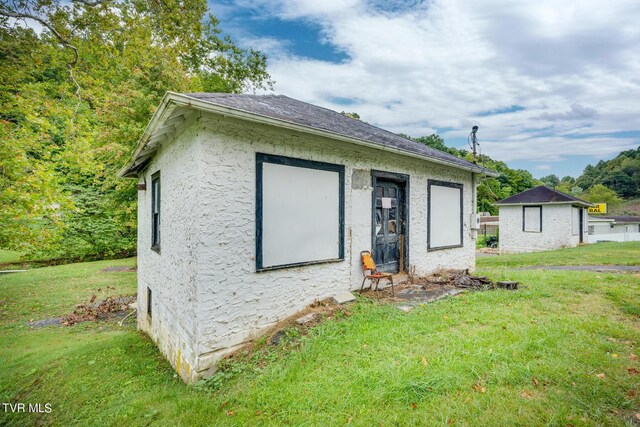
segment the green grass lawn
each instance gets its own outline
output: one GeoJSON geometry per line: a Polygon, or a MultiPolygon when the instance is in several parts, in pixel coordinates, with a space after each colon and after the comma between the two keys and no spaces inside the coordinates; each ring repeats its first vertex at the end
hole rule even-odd
{"type": "Polygon", "coordinates": [[[0,249],[0,264],[4,263],[19,262],[22,254],[20,252],[3,249],[0,249]]]}
{"type": "Polygon", "coordinates": [[[640,265],[640,241],[633,242],[605,242],[580,246],[575,248],[563,249],[533,253],[492,256],[477,259],[477,268],[500,267],[514,267],[532,265],[640,265]]]}
{"type": "MultiPolygon", "coordinates": [[[[409,313],[362,298],[349,308],[349,315],[326,321],[281,349],[264,345],[251,362],[231,364],[207,386],[187,386],[182,384],[151,342],[130,324],[120,327],[114,322],[83,323],[71,327],[25,328],[25,321],[69,313],[77,302],[87,299],[99,288],[114,286],[116,295],[135,292],[135,274],[99,272],[107,265],[133,265],[134,260],[109,261],[53,267],[0,277],[0,402],[51,403],[52,413],[36,415],[0,413],[0,425],[307,425],[311,426],[356,425],[506,425],[631,425],[640,407],[640,374],[640,362],[632,356],[640,354],[640,275],[553,271],[514,271],[483,259],[482,275],[521,281],[521,291],[499,290],[464,294],[414,309],[409,313]]],[[[617,263],[630,263],[635,246],[593,245],[613,255],[605,256],[591,249],[591,256],[617,263]]],[[[518,263],[538,264],[538,254],[518,257],[518,263]]],[[[576,259],[571,254],[554,259],[576,259]]]]}

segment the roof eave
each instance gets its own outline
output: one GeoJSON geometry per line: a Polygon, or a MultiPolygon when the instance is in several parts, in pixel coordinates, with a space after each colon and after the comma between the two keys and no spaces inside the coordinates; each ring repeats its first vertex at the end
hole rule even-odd
{"type": "Polygon", "coordinates": [[[587,207],[591,207],[595,205],[589,202],[577,201],[572,201],[550,202],[540,202],[532,201],[530,202],[504,203],[498,202],[494,202],[494,205],[499,206],[515,206],[538,205],[574,205],[578,204],[587,207]]]}
{"type": "Polygon", "coordinates": [[[145,146],[158,127],[167,117],[170,103],[180,107],[189,107],[203,111],[257,123],[266,124],[310,134],[326,137],[354,144],[404,155],[472,172],[478,175],[496,177],[501,174],[482,167],[465,166],[398,148],[378,144],[368,141],[350,137],[320,129],[262,115],[238,109],[234,109],[214,104],[174,92],[167,92],[164,97],[158,109],[145,129],[129,161],[117,174],[118,178],[135,177],[139,174],[134,168],[138,155],[144,150],[145,146]]]}
{"type": "Polygon", "coordinates": [[[134,151],[129,160],[124,167],[119,170],[117,174],[117,178],[134,178],[138,176],[138,171],[134,168],[138,159],[140,154],[149,140],[153,135],[161,123],[165,120],[167,115],[170,114],[169,105],[172,101],[173,97],[179,94],[172,92],[167,92],[164,96],[158,108],[147,125],[141,137],[138,142],[134,151]]]}

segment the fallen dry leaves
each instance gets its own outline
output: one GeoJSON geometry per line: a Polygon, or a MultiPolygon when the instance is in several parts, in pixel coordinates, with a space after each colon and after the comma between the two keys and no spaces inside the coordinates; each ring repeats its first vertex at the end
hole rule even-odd
{"type": "Polygon", "coordinates": [[[640,371],[633,367],[629,367],[631,368],[627,368],[628,373],[631,375],[635,375],[640,374],[640,371]]]}
{"type": "Polygon", "coordinates": [[[424,367],[427,367],[428,363],[426,357],[422,356],[421,362],[424,367]]]}
{"type": "Polygon", "coordinates": [[[539,381],[533,376],[532,377],[532,383],[536,386],[540,385],[539,384],[539,381]]]}
{"type": "Polygon", "coordinates": [[[603,373],[600,373],[596,375],[597,377],[601,379],[605,379],[606,377],[607,376],[603,373]]]}
{"type": "Polygon", "coordinates": [[[637,360],[638,358],[639,357],[635,354],[630,354],[629,357],[630,360],[637,360]]]}

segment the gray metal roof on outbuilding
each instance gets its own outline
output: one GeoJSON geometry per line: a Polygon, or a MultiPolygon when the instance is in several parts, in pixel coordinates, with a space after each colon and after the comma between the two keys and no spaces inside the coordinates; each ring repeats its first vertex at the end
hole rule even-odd
{"type": "Polygon", "coordinates": [[[542,185],[541,186],[535,187],[499,201],[494,204],[498,205],[521,204],[550,203],[575,203],[587,206],[592,206],[591,203],[573,196],[542,185]]]}

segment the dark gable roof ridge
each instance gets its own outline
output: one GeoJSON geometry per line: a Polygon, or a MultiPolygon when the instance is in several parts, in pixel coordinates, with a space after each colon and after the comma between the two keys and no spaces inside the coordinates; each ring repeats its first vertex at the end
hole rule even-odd
{"type": "Polygon", "coordinates": [[[591,203],[573,196],[542,185],[541,185],[496,202],[497,205],[518,204],[541,203],[558,203],[577,202],[582,204],[591,205],[591,203]]]}
{"type": "Polygon", "coordinates": [[[640,222],[640,216],[617,216],[601,215],[597,215],[595,216],[590,216],[590,218],[600,218],[610,220],[612,220],[616,222],[632,222],[630,223],[640,222]]]}
{"type": "Polygon", "coordinates": [[[487,169],[463,159],[420,143],[408,139],[388,131],[358,120],[354,120],[328,108],[317,106],[282,95],[258,95],[215,93],[185,93],[181,95],[216,105],[288,122],[307,127],[321,130],[343,136],[366,141],[379,145],[392,147],[406,152],[410,152],[428,157],[467,169],[481,172],[487,169]]]}

